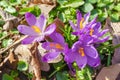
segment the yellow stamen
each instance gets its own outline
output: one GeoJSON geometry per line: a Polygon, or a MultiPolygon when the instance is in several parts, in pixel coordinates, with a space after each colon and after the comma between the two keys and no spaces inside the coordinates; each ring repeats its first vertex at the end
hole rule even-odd
{"type": "Polygon", "coordinates": [[[54,46],[58,49],[63,49],[63,47],[59,44],[57,44],[54,46]]]}
{"type": "Polygon", "coordinates": [[[81,48],[80,47],[79,52],[81,56],[85,56],[84,50],[85,49],[81,48]]]}
{"type": "Polygon", "coordinates": [[[40,28],[39,28],[36,26],[32,26],[33,30],[38,33],[42,32],[41,31],[40,28]]]}
{"type": "Polygon", "coordinates": [[[90,33],[89,33],[91,37],[93,35],[94,29],[90,29],[90,33]]]}
{"type": "Polygon", "coordinates": [[[80,22],[80,29],[83,29],[83,25],[84,19],[83,17],[80,22]]]}

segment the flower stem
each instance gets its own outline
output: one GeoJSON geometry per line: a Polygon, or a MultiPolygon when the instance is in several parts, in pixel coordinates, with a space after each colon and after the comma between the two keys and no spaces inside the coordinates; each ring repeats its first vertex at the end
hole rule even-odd
{"type": "Polygon", "coordinates": [[[49,75],[49,79],[51,77],[56,73],[62,69],[67,65],[65,64],[64,64],[59,68],[58,68],[53,72],[49,75]]]}

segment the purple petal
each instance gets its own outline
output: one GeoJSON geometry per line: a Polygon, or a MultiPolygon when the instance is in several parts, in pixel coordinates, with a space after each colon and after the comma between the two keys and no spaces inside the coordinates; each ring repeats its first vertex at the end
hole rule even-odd
{"type": "Polygon", "coordinates": [[[78,41],[74,43],[71,49],[72,49],[73,52],[77,52],[78,50],[81,46],[82,42],[80,41],[78,41]]]}
{"type": "Polygon", "coordinates": [[[99,34],[99,32],[101,28],[101,23],[100,22],[96,22],[98,23],[94,23],[96,24],[93,29],[94,29],[93,35],[94,34],[99,34]]]}
{"type": "Polygon", "coordinates": [[[102,43],[108,40],[109,38],[109,36],[105,37],[101,39],[96,38],[98,39],[93,42],[95,42],[102,43]]]}
{"type": "Polygon", "coordinates": [[[58,52],[49,52],[43,56],[42,59],[44,62],[47,62],[56,58],[60,53],[58,52]]]}
{"type": "Polygon", "coordinates": [[[100,58],[98,57],[94,59],[95,58],[87,57],[88,61],[87,60],[88,65],[90,65],[92,67],[96,67],[100,65],[100,58]]]}
{"type": "Polygon", "coordinates": [[[84,15],[84,19],[87,24],[90,16],[90,12],[88,12],[88,13],[84,15]]]}
{"type": "Polygon", "coordinates": [[[92,46],[84,46],[84,51],[86,55],[93,58],[97,58],[98,57],[98,53],[96,49],[92,46]]]}
{"type": "Polygon", "coordinates": [[[77,28],[72,21],[69,21],[71,27],[72,27],[76,32],[77,28]]]}
{"type": "Polygon", "coordinates": [[[65,45],[65,41],[64,38],[60,33],[54,32],[54,33],[50,35],[50,38],[55,42],[60,44],[64,46],[65,45]]]}
{"type": "Polygon", "coordinates": [[[36,17],[31,13],[27,12],[25,15],[25,18],[28,24],[31,26],[35,25],[36,21],[36,17]]]}
{"type": "Polygon", "coordinates": [[[52,24],[48,27],[47,28],[44,33],[45,35],[49,35],[52,34],[55,30],[56,29],[56,25],[54,24],[52,24]]]}
{"type": "Polygon", "coordinates": [[[73,52],[72,54],[72,50],[70,49],[66,51],[65,54],[64,59],[67,63],[71,63],[75,61],[76,56],[73,52]],[[73,58],[74,56],[74,60],[73,58]]]}
{"type": "Polygon", "coordinates": [[[109,31],[110,30],[106,29],[102,31],[98,34],[98,37],[101,37],[109,31]]]}
{"type": "Polygon", "coordinates": [[[45,30],[46,24],[46,19],[44,15],[42,13],[39,17],[39,18],[36,23],[36,27],[37,25],[43,32],[45,30]]]}
{"type": "Polygon", "coordinates": [[[23,25],[19,25],[17,28],[19,32],[21,32],[23,34],[32,36],[39,35],[35,32],[34,31],[31,27],[30,27],[23,25]]]}
{"type": "Polygon", "coordinates": [[[83,57],[79,55],[77,55],[76,58],[76,62],[79,68],[83,69],[86,65],[87,64],[87,60],[86,56],[83,57]]]}
{"type": "Polygon", "coordinates": [[[82,16],[79,10],[76,11],[77,17],[77,26],[81,25],[80,24],[80,22],[82,18],[82,16]]]}
{"type": "Polygon", "coordinates": [[[30,36],[28,37],[21,41],[23,42],[20,43],[25,44],[29,44],[33,43],[36,37],[32,36],[30,36]]]}

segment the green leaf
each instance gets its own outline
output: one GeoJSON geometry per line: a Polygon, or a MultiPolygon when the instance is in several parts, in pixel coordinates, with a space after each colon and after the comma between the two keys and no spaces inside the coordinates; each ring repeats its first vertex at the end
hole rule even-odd
{"type": "Polygon", "coordinates": [[[10,76],[14,78],[18,76],[18,71],[16,71],[12,70],[10,74],[10,76]]]}
{"type": "Polygon", "coordinates": [[[26,71],[28,68],[28,64],[27,63],[23,61],[19,61],[18,64],[17,69],[21,71],[26,71]]]}
{"type": "Polygon", "coordinates": [[[34,11],[34,7],[28,7],[20,9],[19,14],[25,14],[26,12],[30,12],[34,11]]]}
{"type": "Polygon", "coordinates": [[[120,3],[115,6],[114,7],[115,10],[120,11],[120,3]]]}
{"type": "Polygon", "coordinates": [[[68,80],[68,74],[65,70],[64,72],[57,72],[56,76],[57,80],[68,80]]]}
{"type": "Polygon", "coordinates": [[[67,7],[71,7],[75,8],[80,6],[84,4],[85,2],[82,0],[71,0],[69,1],[63,5],[60,6],[63,8],[67,7]]]}
{"type": "Polygon", "coordinates": [[[57,0],[57,2],[61,5],[62,5],[68,1],[66,0],[57,0]]]}
{"type": "Polygon", "coordinates": [[[94,4],[98,1],[96,0],[86,0],[87,3],[91,3],[94,4]]]}
{"type": "Polygon", "coordinates": [[[9,6],[8,2],[4,0],[5,1],[0,1],[0,6],[7,7],[9,6]]]}
{"type": "Polygon", "coordinates": [[[12,44],[13,40],[12,42],[12,39],[4,39],[2,42],[2,47],[6,47],[12,44]]]}
{"type": "Polygon", "coordinates": [[[98,7],[105,7],[106,5],[107,4],[100,2],[102,3],[98,3],[97,6],[98,7]]]}
{"type": "Polygon", "coordinates": [[[85,3],[82,10],[85,12],[89,12],[93,10],[94,8],[92,4],[90,3],[85,3]]]}
{"type": "Polygon", "coordinates": [[[10,13],[15,13],[16,11],[16,9],[14,7],[10,6],[8,6],[8,7],[4,9],[6,11],[10,13]]]}
{"type": "Polygon", "coordinates": [[[2,80],[14,80],[12,77],[5,73],[4,75],[3,73],[2,80]]]}
{"type": "Polygon", "coordinates": [[[115,13],[111,14],[111,20],[114,22],[118,21],[120,16],[119,17],[119,13],[115,13]]]}

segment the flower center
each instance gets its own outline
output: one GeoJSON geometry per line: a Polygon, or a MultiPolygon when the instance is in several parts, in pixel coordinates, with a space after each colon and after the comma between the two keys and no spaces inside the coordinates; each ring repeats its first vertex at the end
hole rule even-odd
{"type": "Polygon", "coordinates": [[[79,52],[82,57],[85,56],[84,49],[83,48],[79,48],[79,52]]]}
{"type": "Polygon", "coordinates": [[[57,44],[51,43],[50,42],[50,47],[54,47],[58,49],[63,49],[63,48],[60,44],[56,43],[57,44]]]}
{"type": "Polygon", "coordinates": [[[89,33],[91,37],[93,35],[94,29],[90,29],[90,33],[89,33]]]}
{"type": "Polygon", "coordinates": [[[39,29],[37,26],[32,26],[32,28],[35,32],[40,33],[41,33],[40,27],[39,29]]]}
{"type": "Polygon", "coordinates": [[[80,22],[80,30],[83,29],[83,25],[84,19],[83,17],[80,22]]]}

